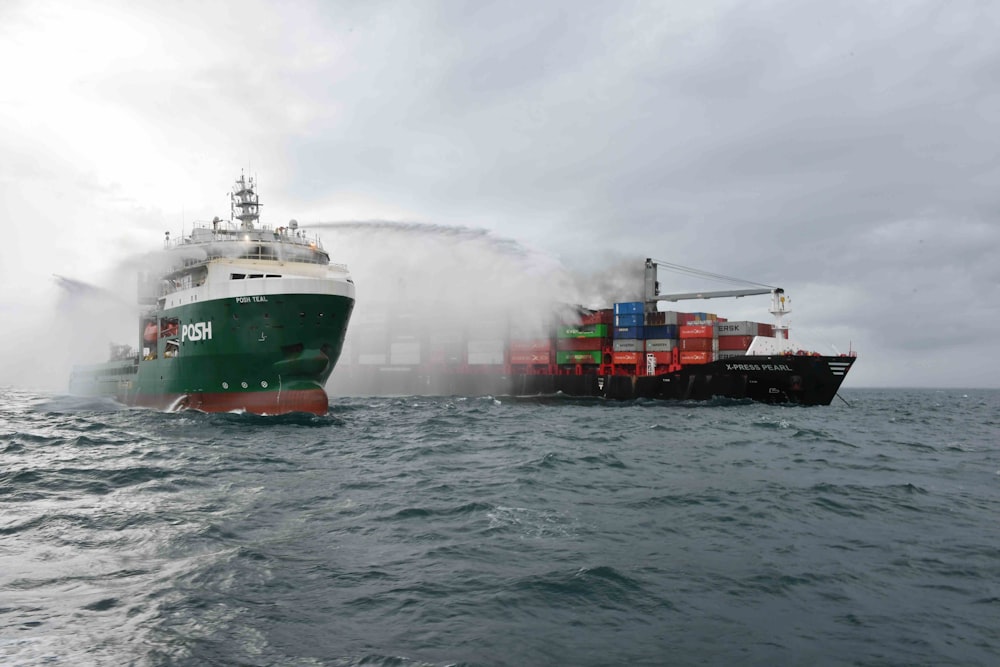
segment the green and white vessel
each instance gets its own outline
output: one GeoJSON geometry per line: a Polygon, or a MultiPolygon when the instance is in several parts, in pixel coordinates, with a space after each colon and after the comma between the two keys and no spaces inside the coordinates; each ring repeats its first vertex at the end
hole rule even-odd
{"type": "Polygon", "coordinates": [[[354,304],[356,290],[346,266],[332,263],[318,238],[306,235],[294,220],[276,229],[258,223],[260,205],[253,178],[239,177],[231,194],[231,218],[195,226],[189,236],[171,241],[168,232],[163,251],[150,255],[139,275],[138,346],[114,345],[109,362],[73,368],[69,391],[76,395],[113,397],[124,404],[168,410],[193,409],[214,412],[241,411],[272,415],[292,412],[327,413],[328,399],[324,386],[339,357],[354,304]]]}

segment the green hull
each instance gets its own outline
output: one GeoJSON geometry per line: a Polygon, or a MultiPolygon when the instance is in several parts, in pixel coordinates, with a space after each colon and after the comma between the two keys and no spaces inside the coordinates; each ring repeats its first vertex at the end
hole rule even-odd
{"type": "Polygon", "coordinates": [[[113,397],[123,403],[165,409],[195,408],[210,411],[246,410],[251,412],[274,414],[295,411],[325,413],[328,406],[324,385],[339,358],[354,302],[350,297],[325,294],[271,294],[264,296],[223,298],[181,305],[146,316],[143,320],[176,321],[177,327],[168,335],[159,335],[154,342],[140,338],[140,356],[75,369],[69,386],[72,394],[113,397]]]}

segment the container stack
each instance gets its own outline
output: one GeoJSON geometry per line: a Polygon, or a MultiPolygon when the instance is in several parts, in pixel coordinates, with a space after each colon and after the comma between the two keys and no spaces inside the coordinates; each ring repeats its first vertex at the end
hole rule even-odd
{"type": "Polygon", "coordinates": [[[369,366],[373,365],[378,366],[385,365],[388,361],[387,350],[389,338],[389,325],[388,318],[383,314],[376,314],[351,325],[357,334],[354,338],[355,346],[351,351],[351,355],[359,365],[369,366]]]}
{"type": "Polygon", "coordinates": [[[749,321],[721,322],[717,326],[719,339],[718,352],[718,358],[723,359],[744,355],[756,336],[773,336],[773,325],[749,321]]]}
{"type": "MultiPolygon", "coordinates": [[[[365,345],[378,344],[381,348],[381,353],[385,360],[377,363],[387,363],[392,366],[416,366],[422,363],[422,347],[419,326],[415,317],[411,314],[392,313],[384,321],[382,336],[370,331],[366,333],[363,339],[365,345]]],[[[373,358],[380,356],[376,353],[373,358]]]]}
{"type": "Polygon", "coordinates": [[[509,346],[509,362],[512,366],[547,367],[553,362],[553,356],[554,348],[551,340],[538,338],[532,339],[511,339],[509,346]]]}
{"type": "Polygon", "coordinates": [[[573,365],[598,365],[602,363],[604,342],[608,337],[608,325],[601,323],[595,324],[582,324],[574,326],[565,326],[557,328],[556,343],[556,364],[562,366],[573,365]]]}
{"type": "Polygon", "coordinates": [[[509,332],[507,319],[484,319],[467,326],[466,339],[466,358],[468,367],[501,366],[506,363],[505,354],[509,332]]]}
{"type": "Polygon", "coordinates": [[[673,362],[673,351],[678,345],[678,323],[681,317],[686,314],[673,311],[658,311],[645,314],[645,353],[647,357],[651,355],[655,360],[657,367],[667,366],[673,362]]]}
{"type": "Polygon", "coordinates": [[[622,302],[613,304],[614,326],[612,330],[612,363],[619,366],[634,367],[643,362],[645,347],[645,333],[644,304],[640,302],[622,302]]]}
{"type": "Polygon", "coordinates": [[[580,320],[581,324],[587,325],[594,324],[604,324],[609,326],[609,327],[614,325],[614,312],[612,308],[596,310],[581,315],[580,320]]]}
{"type": "Polygon", "coordinates": [[[750,321],[729,322],[710,312],[647,311],[644,302],[620,302],[601,310],[577,309],[570,324],[554,328],[546,322],[526,323],[492,316],[470,323],[445,315],[424,329],[415,317],[388,314],[360,319],[351,324],[351,336],[344,348],[340,360],[342,365],[400,371],[415,370],[431,373],[572,374],[597,372],[640,376],[666,372],[677,365],[704,364],[745,354],[756,336],[774,337],[774,326],[750,321]]]}
{"type": "Polygon", "coordinates": [[[465,323],[455,314],[448,312],[442,312],[435,317],[433,324],[427,330],[423,331],[426,346],[423,350],[423,363],[428,367],[449,371],[453,371],[465,365],[467,353],[465,327],[465,323]]]}
{"type": "Polygon", "coordinates": [[[612,360],[618,372],[642,374],[648,372],[650,357],[657,368],[668,367],[678,361],[683,364],[703,364],[716,360],[719,347],[716,326],[721,320],[713,313],[687,313],[672,311],[657,311],[644,313],[642,302],[615,303],[615,325],[612,330],[613,338],[613,351],[612,360]]]}
{"type": "Polygon", "coordinates": [[[505,364],[505,354],[506,342],[502,339],[482,339],[478,340],[469,340],[467,346],[467,362],[469,366],[499,366],[505,364]]]}
{"type": "Polygon", "coordinates": [[[716,321],[702,319],[679,327],[680,364],[684,365],[693,364],[703,364],[715,361],[719,346],[716,321]]]}
{"type": "Polygon", "coordinates": [[[390,340],[389,347],[389,365],[402,365],[413,366],[421,364],[421,344],[418,338],[412,335],[396,335],[390,340]]]}

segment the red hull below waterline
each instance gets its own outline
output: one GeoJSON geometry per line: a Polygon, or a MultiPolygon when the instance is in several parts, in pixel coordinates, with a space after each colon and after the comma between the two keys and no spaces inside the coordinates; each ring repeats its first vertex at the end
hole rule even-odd
{"type": "Polygon", "coordinates": [[[233,392],[215,393],[207,392],[178,395],[142,395],[133,397],[125,402],[132,405],[171,411],[191,409],[207,412],[245,412],[261,415],[277,415],[296,412],[324,415],[328,412],[329,406],[328,396],[322,388],[302,390],[268,391],[243,393],[233,392]]]}

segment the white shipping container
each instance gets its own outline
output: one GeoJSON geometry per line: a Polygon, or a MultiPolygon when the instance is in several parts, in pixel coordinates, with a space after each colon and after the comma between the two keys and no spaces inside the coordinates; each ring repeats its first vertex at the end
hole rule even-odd
{"type": "Polygon", "coordinates": [[[372,326],[355,326],[353,321],[349,328],[347,337],[355,346],[359,351],[366,352],[380,351],[384,353],[388,337],[387,331],[384,327],[372,326]]]}
{"type": "Polygon", "coordinates": [[[467,345],[467,363],[470,365],[499,365],[505,363],[505,350],[506,344],[504,340],[500,339],[491,339],[489,340],[470,340],[467,345]]]}
{"type": "Polygon", "coordinates": [[[360,354],[373,353],[385,354],[387,347],[387,341],[383,338],[369,338],[352,336],[351,341],[352,345],[360,354]]]}
{"type": "Polygon", "coordinates": [[[421,363],[420,342],[393,342],[390,346],[390,364],[395,365],[416,365],[421,363]]]}
{"type": "Polygon", "coordinates": [[[464,355],[466,351],[466,347],[463,343],[454,341],[444,342],[437,340],[431,340],[428,344],[428,350],[430,355],[444,353],[450,355],[455,355],[460,356],[464,355]]]}

